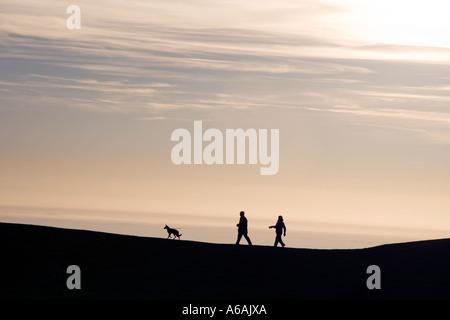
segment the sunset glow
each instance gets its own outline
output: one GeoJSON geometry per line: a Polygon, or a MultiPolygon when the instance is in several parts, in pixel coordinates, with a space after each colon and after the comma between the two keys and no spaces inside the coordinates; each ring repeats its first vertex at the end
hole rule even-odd
{"type": "Polygon", "coordinates": [[[214,242],[234,242],[239,211],[245,210],[256,244],[273,241],[271,232],[265,229],[282,213],[288,230],[287,245],[299,247],[360,247],[389,242],[444,237],[450,233],[450,59],[450,21],[446,15],[450,6],[446,1],[372,1],[368,0],[278,1],[77,1],[81,11],[81,29],[69,30],[66,26],[68,4],[52,0],[30,1],[0,1],[0,221],[45,224],[164,237],[164,223],[185,228],[184,239],[214,242]],[[227,129],[279,130],[279,156],[270,175],[259,174],[264,167],[260,153],[257,166],[247,160],[243,163],[206,164],[176,165],[170,155],[177,142],[170,137],[176,128],[187,128],[193,134],[194,121],[202,121],[203,131],[223,133],[225,150],[227,129]]]}

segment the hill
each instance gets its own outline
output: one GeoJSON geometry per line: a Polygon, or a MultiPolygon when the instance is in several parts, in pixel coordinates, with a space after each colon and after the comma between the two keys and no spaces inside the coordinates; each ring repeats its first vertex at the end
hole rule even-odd
{"type": "Polygon", "coordinates": [[[311,299],[450,299],[450,239],[433,240],[383,245],[371,248],[344,250],[322,250],[219,244],[172,240],[121,235],[98,232],[16,224],[0,223],[0,270],[1,274],[0,299],[190,299],[276,300],[311,299]],[[69,276],[66,272],[68,265],[78,265],[81,270],[81,290],[69,290],[65,283],[69,276]],[[381,271],[381,289],[369,290],[365,284],[369,275],[366,271],[369,265],[378,265],[381,271]]]}

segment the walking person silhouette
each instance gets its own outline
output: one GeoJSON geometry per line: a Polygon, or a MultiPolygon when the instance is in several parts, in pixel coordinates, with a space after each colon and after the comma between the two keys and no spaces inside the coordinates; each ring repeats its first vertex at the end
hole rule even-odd
{"type": "Polygon", "coordinates": [[[238,246],[243,235],[251,247],[252,243],[249,237],[248,236],[248,223],[247,218],[243,215],[245,215],[244,211],[241,211],[240,214],[240,218],[239,222],[236,226],[238,227],[238,235],[236,243],[238,246]]]}
{"type": "Polygon", "coordinates": [[[283,221],[283,217],[280,215],[276,224],[277,225],[271,226],[268,227],[271,228],[275,228],[276,234],[276,236],[274,245],[276,248],[279,242],[283,248],[284,246],[285,248],[285,243],[283,242],[281,237],[284,230],[284,236],[286,236],[286,227],[283,221]]]}

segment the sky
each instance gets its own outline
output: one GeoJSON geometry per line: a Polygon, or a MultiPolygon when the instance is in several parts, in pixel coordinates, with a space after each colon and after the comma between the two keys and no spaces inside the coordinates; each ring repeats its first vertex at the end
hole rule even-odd
{"type": "Polygon", "coordinates": [[[234,242],[239,211],[245,210],[250,229],[261,242],[271,244],[275,234],[265,229],[282,214],[290,232],[285,242],[297,246],[347,248],[402,241],[447,237],[450,232],[450,92],[450,22],[446,15],[450,6],[445,0],[413,1],[396,0],[214,1],[100,0],[71,3],[53,0],[31,1],[0,1],[0,221],[45,224],[159,237],[165,237],[164,224],[182,229],[186,239],[214,242],[234,242]],[[260,175],[260,164],[173,164],[170,153],[177,142],[171,141],[171,133],[180,127],[194,133],[194,121],[202,121],[203,129],[279,129],[279,171],[273,175],[260,175]],[[68,30],[66,8],[73,3],[80,7],[81,29],[68,30]]]}

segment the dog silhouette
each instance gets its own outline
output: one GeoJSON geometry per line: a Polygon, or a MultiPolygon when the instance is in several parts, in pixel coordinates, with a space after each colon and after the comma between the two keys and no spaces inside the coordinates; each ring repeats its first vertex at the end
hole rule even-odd
{"type": "Polygon", "coordinates": [[[170,238],[172,234],[174,239],[176,238],[180,239],[180,238],[182,234],[180,234],[178,230],[171,228],[166,225],[165,225],[164,229],[167,229],[168,234],[168,238],[170,238]]]}

